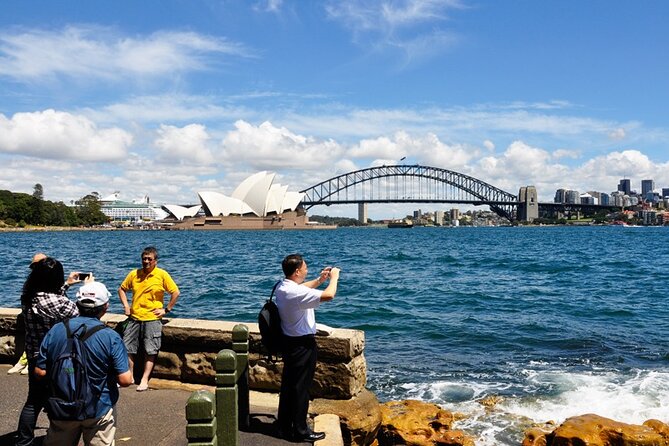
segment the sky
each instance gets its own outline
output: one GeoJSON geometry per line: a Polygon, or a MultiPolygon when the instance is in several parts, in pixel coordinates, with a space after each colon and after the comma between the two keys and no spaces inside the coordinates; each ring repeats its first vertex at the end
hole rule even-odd
{"type": "MultiPolygon", "coordinates": [[[[45,200],[70,202],[94,191],[103,196],[119,191],[127,201],[148,195],[154,203],[198,203],[197,192],[205,190],[229,194],[245,177],[263,170],[277,173],[275,181],[297,191],[346,172],[384,164],[418,164],[461,172],[515,194],[521,186],[536,185],[541,201],[552,201],[556,188],[613,192],[621,178],[631,178],[633,189],[640,190],[641,179],[654,179],[658,191],[669,186],[669,26],[669,2],[608,0],[336,0],[224,0],[4,1],[0,18],[0,189],[31,193],[36,182],[43,186],[45,200]]],[[[369,206],[371,218],[402,216],[420,205],[369,206]]],[[[355,207],[313,207],[310,214],[356,216],[355,207]]]]}

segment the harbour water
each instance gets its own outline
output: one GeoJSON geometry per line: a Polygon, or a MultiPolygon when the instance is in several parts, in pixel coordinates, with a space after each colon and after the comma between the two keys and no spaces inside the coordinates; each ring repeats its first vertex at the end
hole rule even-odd
{"type": "MultiPolygon", "coordinates": [[[[139,266],[139,255],[144,245],[157,245],[161,256],[158,264],[170,272],[183,292],[173,317],[253,321],[273,282],[281,277],[280,262],[286,253],[299,252],[306,256],[313,277],[322,266],[333,265],[343,268],[337,298],[316,311],[318,321],[327,325],[365,330],[368,386],[383,401],[412,398],[433,402],[469,416],[456,426],[475,436],[478,445],[519,445],[524,431],[532,422],[561,421],[570,416],[592,412],[631,424],[654,418],[669,422],[669,313],[667,284],[669,228],[575,227],[461,228],[385,229],[381,228],[342,228],[332,231],[100,231],[0,233],[0,280],[3,284],[0,306],[17,307],[30,256],[41,250],[62,260],[67,270],[91,271],[114,292],[128,271],[139,266]],[[477,401],[488,396],[499,396],[502,400],[490,411],[477,401]]],[[[112,298],[112,311],[121,312],[119,300],[112,298]]]]}

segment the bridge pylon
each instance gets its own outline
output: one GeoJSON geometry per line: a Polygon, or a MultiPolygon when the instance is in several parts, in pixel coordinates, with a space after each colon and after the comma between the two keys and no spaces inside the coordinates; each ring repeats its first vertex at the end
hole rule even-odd
{"type": "Polygon", "coordinates": [[[519,203],[517,212],[518,220],[526,222],[531,222],[539,216],[538,194],[535,186],[526,186],[520,188],[518,198],[519,203]]]}

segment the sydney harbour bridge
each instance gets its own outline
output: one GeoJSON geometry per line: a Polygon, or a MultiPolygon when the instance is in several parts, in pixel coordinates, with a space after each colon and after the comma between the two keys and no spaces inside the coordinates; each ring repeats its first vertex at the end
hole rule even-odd
{"type": "Polygon", "coordinates": [[[469,205],[486,205],[498,215],[511,221],[530,221],[535,218],[559,212],[564,213],[585,213],[617,209],[611,206],[606,206],[579,204],[543,203],[538,202],[536,190],[533,186],[521,187],[518,194],[510,193],[476,178],[457,172],[440,168],[417,165],[390,165],[363,169],[343,174],[329,179],[301,191],[306,194],[300,204],[306,209],[319,205],[358,204],[359,208],[371,203],[445,203],[469,205]]]}

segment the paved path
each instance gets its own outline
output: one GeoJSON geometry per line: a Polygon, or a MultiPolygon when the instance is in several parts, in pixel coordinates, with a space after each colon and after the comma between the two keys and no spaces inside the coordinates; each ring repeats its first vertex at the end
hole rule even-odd
{"type": "MultiPolygon", "coordinates": [[[[197,386],[188,386],[190,390],[184,390],[181,384],[176,389],[173,382],[161,380],[152,380],[150,385],[160,387],[144,392],[136,392],[136,386],[121,389],[121,394],[117,407],[118,423],[116,437],[117,446],[133,445],[150,446],[187,446],[185,410],[186,401],[197,386]]],[[[8,365],[0,365],[0,446],[14,446],[13,440],[20,412],[27,396],[27,375],[7,375],[8,365]]],[[[275,418],[277,400],[276,395],[252,392],[251,405],[251,426],[248,432],[240,432],[240,446],[286,446],[295,444],[280,439],[275,436],[273,423],[275,418]]],[[[36,436],[43,438],[49,425],[48,419],[43,413],[38,420],[36,436]]],[[[331,440],[341,433],[327,433],[331,440]]],[[[202,385],[208,390],[213,389],[202,385]]],[[[41,439],[36,444],[41,444],[41,439]]]]}

